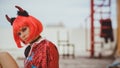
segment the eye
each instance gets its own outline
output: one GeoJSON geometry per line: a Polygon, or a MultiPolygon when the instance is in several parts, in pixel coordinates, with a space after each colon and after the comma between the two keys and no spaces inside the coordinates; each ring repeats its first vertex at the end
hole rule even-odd
{"type": "Polygon", "coordinates": [[[22,34],[19,32],[16,34],[19,36],[22,34]]]}
{"type": "Polygon", "coordinates": [[[23,29],[22,27],[22,32],[24,32],[28,29],[25,27],[23,29]]]}

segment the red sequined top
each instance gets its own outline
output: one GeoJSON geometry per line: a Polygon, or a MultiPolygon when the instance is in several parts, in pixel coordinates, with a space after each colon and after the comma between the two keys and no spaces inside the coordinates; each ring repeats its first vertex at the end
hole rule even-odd
{"type": "Polygon", "coordinates": [[[24,64],[24,68],[59,68],[59,56],[58,51],[55,45],[51,42],[45,39],[37,43],[34,43],[31,47],[31,49],[28,56],[25,60],[24,64]]]}

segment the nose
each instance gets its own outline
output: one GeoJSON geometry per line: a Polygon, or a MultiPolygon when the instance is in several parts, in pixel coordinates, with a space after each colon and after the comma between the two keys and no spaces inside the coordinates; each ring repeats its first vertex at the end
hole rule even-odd
{"type": "Polygon", "coordinates": [[[25,33],[21,33],[20,38],[23,40],[25,40],[25,33]]]}
{"type": "Polygon", "coordinates": [[[26,36],[23,34],[22,37],[23,38],[26,36]]]}

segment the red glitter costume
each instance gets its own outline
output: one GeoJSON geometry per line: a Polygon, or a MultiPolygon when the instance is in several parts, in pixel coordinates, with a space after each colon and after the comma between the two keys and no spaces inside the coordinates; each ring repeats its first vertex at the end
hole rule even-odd
{"type": "Polygon", "coordinates": [[[59,68],[59,62],[58,64],[59,59],[58,52],[56,46],[51,42],[45,39],[44,39],[40,41],[35,43],[31,46],[31,49],[29,54],[26,60],[25,61],[25,68],[59,68]]]}

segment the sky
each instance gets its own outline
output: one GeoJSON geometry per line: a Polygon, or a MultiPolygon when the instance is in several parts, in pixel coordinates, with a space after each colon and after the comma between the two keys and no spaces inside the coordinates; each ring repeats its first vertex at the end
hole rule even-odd
{"type": "MultiPolygon", "coordinates": [[[[5,18],[5,14],[9,15],[11,17],[16,17],[17,9],[13,6],[17,5],[28,11],[29,14],[35,17],[40,20],[43,24],[43,25],[56,24],[60,23],[61,22],[67,27],[71,28],[78,27],[84,27],[86,26],[86,22],[85,21],[90,15],[90,0],[0,0],[0,27],[10,27],[10,23],[9,25],[7,21],[5,18]]],[[[115,3],[116,0],[112,0],[112,15],[111,15],[113,20],[114,20],[113,26],[116,27],[116,10],[115,12],[116,8],[115,3]]]]}

